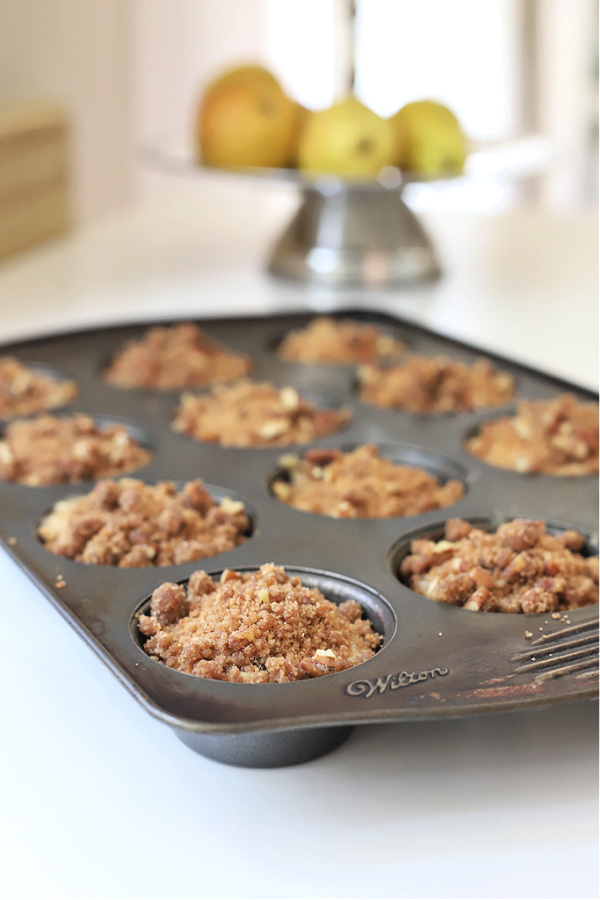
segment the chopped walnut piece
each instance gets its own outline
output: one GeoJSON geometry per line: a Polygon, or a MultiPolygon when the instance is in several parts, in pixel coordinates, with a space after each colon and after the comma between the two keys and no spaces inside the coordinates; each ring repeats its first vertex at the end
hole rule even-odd
{"type": "Polygon", "coordinates": [[[445,529],[447,540],[451,542],[455,542],[462,538],[467,536],[472,529],[473,526],[467,521],[456,518],[453,518],[447,521],[445,529]]]}
{"type": "Polygon", "coordinates": [[[238,580],[240,576],[234,570],[226,569],[222,573],[220,579],[220,583],[223,584],[227,583],[229,581],[238,580]]]}
{"type": "Polygon", "coordinates": [[[300,397],[295,388],[289,387],[284,387],[280,392],[280,399],[284,409],[293,410],[297,409],[300,404],[300,397]]]}
{"type": "Polygon", "coordinates": [[[334,668],[336,664],[336,657],[334,651],[329,649],[326,650],[318,649],[312,658],[314,662],[320,665],[324,665],[330,668],[334,668]]]}
{"type": "Polygon", "coordinates": [[[260,425],[257,430],[258,434],[267,441],[270,441],[274,438],[281,436],[287,430],[287,422],[283,420],[268,420],[260,425]]]}

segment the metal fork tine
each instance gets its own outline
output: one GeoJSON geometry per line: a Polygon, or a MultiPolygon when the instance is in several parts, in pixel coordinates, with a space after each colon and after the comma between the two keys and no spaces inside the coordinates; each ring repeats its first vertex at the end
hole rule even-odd
{"type": "Polygon", "coordinates": [[[544,633],[530,643],[526,650],[519,651],[510,657],[513,662],[523,662],[514,669],[514,674],[535,673],[535,681],[542,681],[576,673],[578,678],[589,677],[589,673],[598,673],[599,653],[599,636],[598,619],[560,629],[548,634],[544,633]]]}
{"type": "Polygon", "coordinates": [[[599,624],[597,619],[592,621],[568,627],[552,633],[553,634],[544,634],[535,640],[531,642],[531,646],[536,646],[547,643],[556,641],[560,641],[567,636],[579,634],[585,631],[598,632],[599,624]]]}
{"type": "Polygon", "coordinates": [[[558,643],[554,642],[541,642],[540,639],[531,643],[530,649],[515,654],[511,656],[511,660],[516,661],[530,657],[534,651],[537,655],[545,655],[558,651],[566,650],[588,645],[595,646],[598,642],[598,635],[593,634],[571,640],[558,643]]]}
{"type": "Polygon", "coordinates": [[[570,674],[577,672],[594,671],[598,672],[598,656],[592,660],[579,662],[553,669],[547,669],[536,676],[536,680],[547,680],[553,678],[570,674]]]}
{"type": "Polygon", "coordinates": [[[591,663],[598,660],[598,648],[591,647],[586,649],[582,649],[572,652],[559,654],[539,660],[536,657],[529,662],[516,668],[514,672],[519,673],[529,671],[534,671],[538,669],[551,667],[577,660],[587,659],[591,663]]]}

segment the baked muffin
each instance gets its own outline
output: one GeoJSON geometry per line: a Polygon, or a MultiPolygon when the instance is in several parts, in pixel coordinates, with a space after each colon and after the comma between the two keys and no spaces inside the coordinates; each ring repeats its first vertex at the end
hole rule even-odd
{"type": "Polygon", "coordinates": [[[464,494],[463,483],[451,479],[444,484],[423,468],[398,464],[380,456],[375,444],[367,444],[345,453],[338,449],[328,448],[308,451],[304,457],[284,456],[280,461],[286,475],[275,480],[272,485],[273,492],[281,501],[299,510],[339,518],[372,518],[416,515],[429,510],[448,506],[458,501],[464,494]]]}
{"type": "Polygon", "coordinates": [[[104,377],[110,384],[125,388],[142,388],[167,391],[204,387],[215,383],[232,381],[248,374],[251,369],[251,362],[249,357],[231,352],[192,323],[181,323],[168,327],[157,326],[148,330],[141,340],[129,340],[116,355],[104,373],[104,377]]]}
{"type": "Polygon", "coordinates": [[[598,473],[599,433],[599,412],[597,403],[580,403],[573,395],[565,394],[548,401],[520,401],[515,416],[507,416],[484,423],[476,435],[466,442],[466,450],[490,465],[523,473],[538,473],[560,476],[578,476],[598,473]]]}
{"type": "Polygon", "coordinates": [[[435,357],[413,355],[400,364],[386,367],[362,366],[359,371],[360,397],[364,402],[380,407],[400,409],[414,413],[455,413],[496,406],[509,402],[513,397],[515,388],[512,376],[505,372],[495,370],[491,362],[485,358],[480,358],[470,365],[441,356],[435,357]]]}
{"type": "Polygon", "coordinates": [[[387,334],[375,325],[362,323],[349,319],[335,319],[324,316],[313,319],[305,328],[291,331],[282,342],[277,353],[283,360],[304,363],[331,364],[350,364],[374,362],[398,356],[405,348],[403,343],[387,334]]]}
{"type": "Polygon", "coordinates": [[[202,395],[183,394],[172,425],[175,430],[187,434],[196,440],[217,443],[223,446],[250,447],[269,447],[308,442],[332,433],[338,430],[349,421],[350,415],[346,410],[320,409],[301,397],[292,386],[279,389],[268,383],[255,383],[245,379],[230,386],[216,386],[210,394],[202,395]]]}
{"type": "Polygon", "coordinates": [[[572,529],[555,535],[547,534],[545,522],[517,519],[499,526],[496,532],[487,532],[461,519],[450,519],[446,525],[444,539],[437,541],[422,539],[412,541],[410,554],[401,562],[400,573],[404,581],[415,591],[432,599],[469,610],[505,613],[552,613],[560,616],[560,612],[598,603],[598,557],[585,557],[581,552],[585,544],[585,537],[572,529]]]}
{"type": "Polygon", "coordinates": [[[14,421],[7,426],[0,444],[0,479],[35,486],[80,482],[93,479],[117,476],[137,469],[150,462],[151,454],[137,443],[125,427],[118,425],[99,425],[86,415],[76,414],[71,417],[40,416],[32,419],[14,421]]]}
{"type": "Polygon", "coordinates": [[[102,480],[88,494],[59,501],[38,527],[38,535],[49,552],[84,563],[129,567],[161,566],[185,563],[206,558],[235,548],[247,539],[250,523],[242,502],[226,498],[216,503],[200,479],[186,483],[178,492],[173,482],[146,484],[133,478],[124,478],[118,481],[102,480]]]}
{"type": "Polygon", "coordinates": [[[380,645],[381,639],[368,620],[362,618],[362,609],[356,601],[350,600],[338,605],[326,599],[318,589],[304,586],[298,577],[288,575],[283,568],[270,564],[263,565],[258,571],[240,573],[226,569],[215,583],[205,571],[196,571],[186,586],[166,582],[153,592],[149,614],[139,617],[139,630],[146,639],[143,649],[153,658],[176,670],[200,677],[224,681],[248,683],[287,682],[317,677],[345,670],[372,657],[380,645]]]}
{"type": "Polygon", "coordinates": [[[32,415],[65,406],[73,400],[77,393],[77,385],[72,380],[57,380],[27,366],[12,356],[0,357],[0,420],[32,415]]]}

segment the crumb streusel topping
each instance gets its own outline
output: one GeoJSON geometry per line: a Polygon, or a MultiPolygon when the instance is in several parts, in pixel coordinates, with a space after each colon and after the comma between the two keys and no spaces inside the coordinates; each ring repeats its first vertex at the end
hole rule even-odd
{"type": "Polygon", "coordinates": [[[465,444],[469,452],[491,465],[524,473],[540,473],[561,476],[578,476],[598,473],[599,433],[599,418],[598,403],[579,403],[573,395],[566,394],[549,401],[523,401],[518,404],[516,414],[485,422],[477,434],[465,444]]]}
{"type": "Polygon", "coordinates": [[[254,383],[248,380],[243,380],[230,386],[216,385],[210,394],[202,395],[183,394],[173,424],[174,429],[189,435],[197,440],[221,444],[223,446],[256,447],[281,446],[298,443],[305,443],[337,431],[348,422],[350,415],[346,410],[321,409],[301,397],[294,387],[277,388],[269,383],[254,383]]]}
{"type": "Polygon", "coordinates": [[[416,515],[429,510],[448,506],[461,498],[465,492],[462,483],[452,479],[443,484],[436,477],[420,467],[397,464],[380,456],[375,444],[366,444],[346,453],[334,447],[308,451],[304,457],[284,456],[280,461],[288,477],[276,480],[272,486],[275,495],[283,502],[299,510],[340,518],[372,518],[416,515]]]}
{"type": "Polygon", "coordinates": [[[41,523],[37,534],[50,552],[85,563],[129,567],[161,566],[191,562],[233,549],[246,540],[250,524],[242,502],[226,498],[216,503],[200,479],[186,483],[178,492],[173,481],[147,485],[131,477],[118,480],[102,480],[88,494],[59,501],[41,523]]]}
{"type": "Polygon", "coordinates": [[[249,356],[234,353],[207,335],[193,323],[181,323],[168,327],[157,326],[148,330],[142,339],[129,340],[116,355],[103,375],[110,384],[126,388],[144,388],[168,391],[207,386],[215,383],[232,381],[248,374],[252,368],[249,356]]]}
{"type": "Polygon", "coordinates": [[[54,379],[25,365],[14,357],[0,357],[0,419],[8,419],[35,414],[67,405],[77,395],[77,386],[74,381],[54,379]]]}
{"type": "Polygon", "coordinates": [[[342,671],[372,657],[382,641],[368,620],[362,618],[362,609],[356,601],[348,600],[338,605],[326,599],[318,589],[304,586],[298,577],[288,575],[283,568],[270,563],[253,572],[241,573],[226,569],[216,584],[205,571],[197,571],[190,578],[187,587],[168,582],[157,588],[152,595],[150,615],[141,615],[138,629],[147,639],[143,647],[149,655],[170,667],[189,674],[223,681],[253,683],[294,681],[342,671]]]}
{"type": "Polygon", "coordinates": [[[345,364],[366,363],[397,356],[404,350],[405,346],[402,341],[392,337],[373,324],[365,324],[349,319],[337,320],[324,316],[313,319],[305,328],[291,331],[279,347],[278,354],[283,360],[304,363],[345,364]]]}
{"type": "Polygon", "coordinates": [[[412,541],[410,554],[401,562],[400,573],[411,589],[432,599],[470,610],[506,613],[553,613],[598,603],[598,557],[586,557],[580,552],[585,544],[585,537],[572,529],[555,535],[547,533],[545,522],[517,519],[499,526],[495,533],[482,530],[461,519],[452,519],[447,522],[444,539],[437,541],[421,539],[412,541]]]}
{"type": "Polygon", "coordinates": [[[398,365],[388,367],[362,366],[359,371],[360,387],[360,397],[364,402],[384,408],[396,408],[415,413],[445,413],[462,412],[496,406],[511,401],[515,389],[513,377],[505,372],[495,370],[491,362],[485,358],[478,359],[471,365],[440,356],[432,357],[414,355],[398,365]]]}

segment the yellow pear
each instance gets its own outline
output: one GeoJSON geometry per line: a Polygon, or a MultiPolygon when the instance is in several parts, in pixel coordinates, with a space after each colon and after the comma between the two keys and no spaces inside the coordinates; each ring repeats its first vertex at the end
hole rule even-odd
{"type": "Polygon", "coordinates": [[[243,81],[250,82],[254,82],[258,84],[270,85],[271,87],[280,88],[280,85],[276,77],[267,69],[261,65],[253,63],[249,63],[236,66],[223,72],[209,85],[209,89],[220,88],[229,84],[243,81]]]}
{"type": "Polygon", "coordinates": [[[290,153],[286,165],[290,168],[298,168],[299,164],[299,145],[304,129],[309,118],[312,114],[311,111],[299,103],[295,101],[296,115],[296,122],[290,145],[290,153]]]}
{"type": "Polygon", "coordinates": [[[302,170],[317,174],[329,173],[349,178],[368,178],[378,173],[383,166],[391,164],[394,144],[393,131],[389,122],[380,117],[353,96],[349,97],[325,110],[309,114],[300,137],[299,152],[299,166],[302,170]]]}
{"type": "Polygon", "coordinates": [[[209,85],[202,98],[196,118],[196,145],[202,162],[208,165],[228,168],[245,167],[284,167],[292,155],[298,128],[298,105],[286,95],[275,77],[266,69],[255,64],[237,67],[223,74],[209,85]]]}
{"type": "Polygon", "coordinates": [[[430,100],[409,102],[388,120],[393,128],[395,140],[394,164],[407,171],[430,177],[462,172],[467,152],[466,140],[456,116],[444,105],[430,100]]]}

